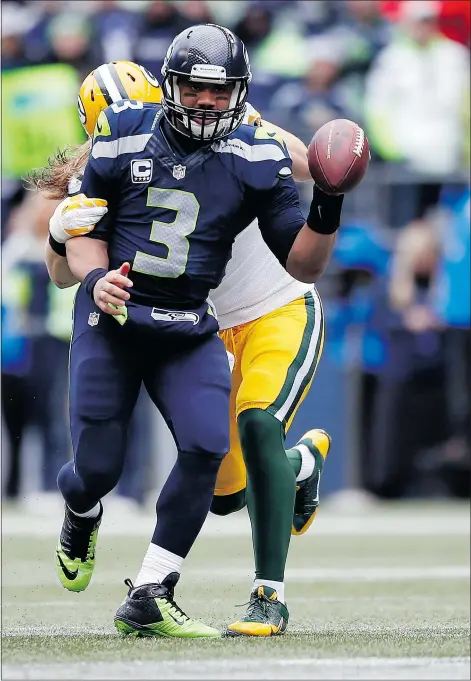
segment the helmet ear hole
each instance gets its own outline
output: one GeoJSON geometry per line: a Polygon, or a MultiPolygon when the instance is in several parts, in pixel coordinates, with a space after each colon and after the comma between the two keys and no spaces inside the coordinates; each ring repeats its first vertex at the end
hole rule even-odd
{"type": "Polygon", "coordinates": [[[92,90],[91,89],[90,97],[93,102],[95,101],[94,91],[92,90]]]}
{"type": "Polygon", "coordinates": [[[131,79],[134,83],[136,80],[136,79],[131,73],[127,72],[127,74],[131,79]]]}

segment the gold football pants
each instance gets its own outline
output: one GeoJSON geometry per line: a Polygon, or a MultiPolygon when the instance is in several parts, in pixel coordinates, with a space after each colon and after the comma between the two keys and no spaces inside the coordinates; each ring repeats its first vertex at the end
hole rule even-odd
{"type": "Polygon", "coordinates": [[[255,320],[220,332],[227,350],[235,356],[235,364],[232,376],[232,387],[230,407],[230,450],[221,463],[214,495],[222,496],[236,493],[246,487],[246,470],[238,434],[237,419],[242,411],[252,408],[264,409],[281,421],[286,432],[309,389],[322,351],[324,339],[324,319],[321,301],[317,291],[313,291],[255,320]]]}

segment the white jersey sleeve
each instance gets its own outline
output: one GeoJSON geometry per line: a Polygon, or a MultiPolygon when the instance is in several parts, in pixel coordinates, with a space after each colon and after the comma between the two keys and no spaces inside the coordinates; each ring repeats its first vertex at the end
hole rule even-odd
{"type": "Polygon", "coordinates": [[[246,323],[271,312],[291,302],[314,288],[312,284],[301,283],[289,275],[269,249],[263,239],[256,220],[236,237],[232,250],[232,256],[226,267],[226,272],[223,280],[217,289],[211,291],[210,298],[216,309],[218,320],[221,330],[246,323]]]}
{"type": "MultiPolygon", "coordinates": [[[[220,328],[224,329],[246,323],[271,312],[289,303],[314,288],[313,284],[305,284],[297,281],[287,273],[265,243],[259,229],[257,219],[236,237],[232,250],[232,256],[227,265],[225,276],[219,287],[211,292],[211,300],[216,308],[220,328]]],[[[260,113],[251,104],[247,103],[243,123],[260,127],[262,118],[260,113]]]]}

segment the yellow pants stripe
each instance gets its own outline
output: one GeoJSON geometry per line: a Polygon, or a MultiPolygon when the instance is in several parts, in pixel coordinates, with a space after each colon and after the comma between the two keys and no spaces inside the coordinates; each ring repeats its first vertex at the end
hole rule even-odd
{"type": "Polygon", "coordinates": [[[280,392],[275,401],[266,409],[286,426],[302,395],[311,381],[317,366],[319,356],[322,349],[324,323],[322,306],[319,295],[315,292],[306,292],[304,298],[307,320],[299,350],[287,372],[286,379],[280,392]]]}

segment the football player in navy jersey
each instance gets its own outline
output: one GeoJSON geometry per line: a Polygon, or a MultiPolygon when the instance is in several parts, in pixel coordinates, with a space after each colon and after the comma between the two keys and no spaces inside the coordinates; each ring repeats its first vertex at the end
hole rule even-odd
{"type": "Polygon", "coordinates": [[[315,189],[308,219],[304,221],[292,176],[291,160],[281,137],[241,124],[251,75],[244,44],[227,29],[209,24],[186,29],[171,43],[163,69],[162,106],[129,101],[114,104],[100,114],[81,189],[84,194],[107,200],[109,211],[90,234],[67,241],[69,269],[82,284],[76,296],[70,362],[70,407],[74,460],[60,471],[58,482],[66,502],[66,513],[57,551],[57,568],[63,586],[77,592],[87,588],[94,567],[96,541],[102,513],[101,498],[116,486],[123,464],[127,426],[142,381],[168,424],[178,447],[178,458],[157,502],[158,521],[138,578],[114,618],[121,632],[143,635],[189,637],[218,636],[220,632],[186,616],[172,598],[181,567],[209,511],[220,461],[228,450],[230,373],[225,349],[217,334],[218,324],[207,301],[209,291],[220,283],[235,237],[257,217],[264,240],[288,272],[301,281],[312,282],[321,274],[330,256],[340,219],[341,197],[328,197],[315,189]]]}

